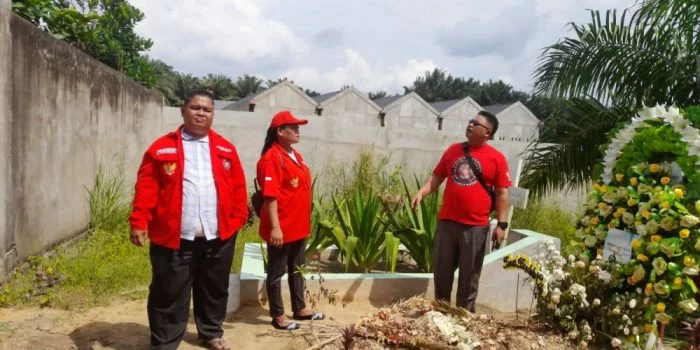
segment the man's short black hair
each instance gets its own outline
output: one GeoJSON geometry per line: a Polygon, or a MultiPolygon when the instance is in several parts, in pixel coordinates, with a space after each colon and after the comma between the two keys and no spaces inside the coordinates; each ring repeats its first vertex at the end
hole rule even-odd
{"type": "Polygon", "coordinates": [[[487,119],[487,120],[491,125],[492,127],[490,135],[490,139],[492,139],[493,140],[497,130],[499,126],[499,122],[496,116],[488,111],[482,110],[477,114],[482,116],[487,119]]]}
{"type": "Polygon", "coordinates": [[[194,97],[198,96],[207,97],[212,100],[212,103],[214,101],[214,97],[213,93],[209,90],[203,89],[195,89],[191,91],[190,91],[188,95],[186,100],[184,101],[183,106],[187,105],[194,97]]]}

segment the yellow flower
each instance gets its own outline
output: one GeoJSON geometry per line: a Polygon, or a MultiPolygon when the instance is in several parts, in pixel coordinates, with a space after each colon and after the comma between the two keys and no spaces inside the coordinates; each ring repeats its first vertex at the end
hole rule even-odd
{"type": "Polygon", "coordinates": [[[631,177],[629,181],[631,186],[636,186],[638,183],[638,179],[635,177],[631,177]]]}
{"type": "Polygon", "coordinates": [[[617,227],[617,225],[616,221],[612,221],[606,226],[610,229],[613,229],[617,227]]]}
{"type": "Polygon", "coordinates": [[[648,210],[644,210],[641,215],[645,218],[645,219],[650,220],[652,216],[652,213],[648,210]]]}
{"type": "Polygon", "coordinates": [[[649,165],[649,171],[652,173],[656,173],[660,170],[660,166],[659,165],[654,163],[649,165]]]}
{"type": "Polygon", "coordinates": [[[683,229],[679,231],[679,236],[684,239],[688,238],[690,234],[690,231],[687,229],[683,229]]]}
{"type": "Polygon", "coordinates": [[[625,213],[626,211],[627,210],[623,207],[619,207],[616,209],[616,213],[619,213],[621,215],[625,213]]]}
{"type": "Polygon", "coordinates": [[[603,202],[602,202],[598,204],[598,208],[602,210],[604,210],[608,208],[608,207],[607,203],[603,202]]]}
{"type": "Polygon", "coordinates": [[[673,192],[676,198],[682,198],[684,197],[684,193],[682,189],[678,188],[675,188],[673,192]]]}
{"type": "Polygon", "coordinates": [[[663,185],[666,185],[670,183],[671,179],[668,177],[662,177],[660,181],[663,185]]]}
{"type": "Polygon", "coordinates": [[[632,277],[634,276],[631,276],[627,277],[627,280],[628,284],[633,285],[635,285],[638,281],[634,278],[632,277]]]}
{"type": "Polygon", "coordinates": [[[623,181],[624,177],[624,175],[622,174],[615,174],[615,178],[618,183],[621,183],[623,181]]]}
{"type": "Polygon", "coordinates": [[[665,312],[666,306],[663,302],[659,302],[658,304],[657,302],[656,308],[657,312],[661,313],[665,312]]]}
{"type": "Polygon", "coordinates": [[[631,242],[631,247],[636,250],[640,248],[642,244],[642,241],[637,239],[633,239],[631,242]]]}
{"type": "Polygon", "coordinates": [[[643,329],[645,333],[649,333],[653,332],[654,329],[653,324],[645,324],[643,327],[643,329]]]}
{"type": "Polygon", "coordinates": [[[647,283],[646,287],[645,285],[645,291],[644,289],[645,295],[649,296],[653,294],[654,293],[653,286],[651,283],[647,283]]]}
{"type": "Polygon", "coordinates": [[[662,238],[662,236],[658,235],[655,235],[651,236],[651,241],[656,242],[660,241],[662,238]]]}
{"type": "Polygon", "coordinates": [[[598,225],[600,222],[598,218],[599,217],[592,217],[590,221],[592,225],[598,225]]]}
{"type": "Polygon", "coordinates": [[[683,279],[680,277],[675,277],[673,283],[672,288],[675,289],[679,289],[681,288],[683,283],[683,279]]]}
{"type": "Polygon", "coordinates": [[[687,255],[685,255],[683,261],[685,266],[688,267],[692,267],[695,263],[694,259],[691,257],[687,255]]]}
{"type": "Polygon", "coordinates": [[[638,202],[634,199],[629,199],[627,202],[628,206],[631,207],[636,205],[637,203],[638,202]]]}
{"type": "Polygon", "coordinates": [[[662,202],[660,206],[664,209],[669,209],[671,205],[670,204],[668,201],[663,201],[665,202],[662,202]]]}
{"type": "Polygon", "coordinates": [[[593,184],[592,188],[594,189],[592,190],[599,191],[600,193],[601,188],[599,184],[598,183],[594,183],[596,184],[593,184]]]}
{"type": "Polygon", "coordinates": [[[644,262],[648,261],[649,258],[645,255],[644,254],[640,254],[637,256],[637,260],[642,261],[640,262],[644,262]]]}

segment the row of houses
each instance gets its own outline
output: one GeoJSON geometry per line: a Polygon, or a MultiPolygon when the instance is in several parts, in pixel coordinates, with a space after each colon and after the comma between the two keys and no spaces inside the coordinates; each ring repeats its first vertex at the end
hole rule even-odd
{"type": "Polygon", "coordinates": [[[315,115],[332,119],[339,124],[361,125],[396,128],[429,129],[456,132],[463,132],[466,128],[469,120],[483,109],[497,115],[501,125],[495,139],[500,141],[527,142],[537,138],[540,121],[525,105],[520,102],[487,106],[481,106],[470,97],[459,99],[429,103],[414,92],[401,96],[394,96],[373,100],[369,99],[366,94],[351,86],[338,91],[310,97],[289,81],[284,81],[255,95],[250,96],[238,101],[215,101],[215,108],[224,110],[258,112],[271,115],[281,110],[287,109],[298,115],[315,115]]]}

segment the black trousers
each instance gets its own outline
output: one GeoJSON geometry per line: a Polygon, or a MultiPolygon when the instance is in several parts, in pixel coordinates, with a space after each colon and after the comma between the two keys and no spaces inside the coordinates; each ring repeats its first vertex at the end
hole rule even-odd
{"type": "Polygon", "coordinates": [[[223,333],[222,324],[226,314],[226,306],[228,297],[229,277],[237,235],[224,241],[218,238],[213,240],[195,239],[195,241],[181,240],[180,250],[175,250],[154,244],[150,244],[150,257],[153,275],[149,293],[147,310],[151,335],[151,349],[177,349],[186,329],[188,323],[191,293],[193,301],[195,320],[199,337],[205,340],[222,337],[223,333]]]}
{"type": "Polygon", "coordinates": [[[288,281],[292,304],[292,311],[295,313],[307,307],[304,300],[304,285],[305,281],[302,275],[297,272],[297,267],[303,265],[305,261],[305,239],[300,240],[284,244],[278,248],[267,244],[268,262],[268,268],[266,282],[266,286],[270,309],[270,314],[273,318],[284,315],[284,307],[281,292],[281,279],[286,270],[288,274],[288,281]]]}
{"type": "Polygon", "coordinates": [[[486,249],[486,241],[489,231],[489,226],[478,226],[466,225],[447,220],[438,220],[433,247],[433,266],[435,298],[439,300],[450,302],[455,270],[459,267],[457,298],[457,305],[475,313],[475,303],[477,296],[480,276],[486,249]]]}

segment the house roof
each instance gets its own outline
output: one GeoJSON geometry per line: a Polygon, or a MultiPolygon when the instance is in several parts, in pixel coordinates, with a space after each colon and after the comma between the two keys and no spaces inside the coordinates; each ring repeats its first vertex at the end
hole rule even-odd
{"type": "Polygon", "coordinates": [[[496,115],[503,111],[512,105],[512,103],[507,103],[509,104],[496,104],[487,106],[483,106],[484,110],[485,110],[495,115],[496,115]]]}
{"type": "Polygon", "coordinates": [[[320,104],[321,103],[326,100],[327,100],[343,91],[341,90],[337,91],[336,91],[319,95],[312,97],[316,102],[320,104]]]}
{"type": "Polygon", "coordinates": [[[463,99],[455,99],[451,100],[439,101],[431,103],[430,103],[437,111],[442,112],[444,111],[453,105],[461,101],[463,99]]]}
{"type": "Polygon", "coordinates": [[[389,105],[404,96],[391,96],[382,98],[379,99],[373,100],[377,105],[383,108],[389,105]]]}
{"type": "Polygon", "coordinates": [[[221,100],[214,100],[214,108],[215,110],[219,110],[223,109],[231,104],[235,103],[237,101],[221,100]]]}
{"type": "Polygon", "coordinates": [[[290,82],[286,80],[256,94],[247,96],[244,98],[226,107],[225,109],[236,109],[236,107],[243,107],[248,105],[251,100],[255,100],[259,97],[261,98],[268,95],[273,93],[277,90],[282,88],[286,86],[291,88],[297,93],[301,96],[313,106],[317,106],[317,102],[290,82]]]}

